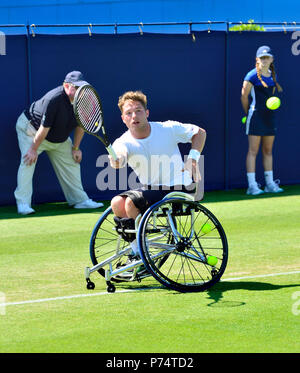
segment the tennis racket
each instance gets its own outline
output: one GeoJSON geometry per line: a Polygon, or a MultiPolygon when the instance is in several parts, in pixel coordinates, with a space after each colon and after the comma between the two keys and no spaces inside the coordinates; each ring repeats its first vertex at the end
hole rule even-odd
{"type": "Polygon", "coordinates": [[[102,142],[113,159],[117,161],[117,157],[110,143],[105,131],[102,106],[101,101],[95,89],[91,85],[87,84],[78,88],[74,97],[73,108],[75,116],[79,126],[87,133],[95,136],[102,142]],[[102,132],[102,137],[99,133],[100,129],[102,132]]]}

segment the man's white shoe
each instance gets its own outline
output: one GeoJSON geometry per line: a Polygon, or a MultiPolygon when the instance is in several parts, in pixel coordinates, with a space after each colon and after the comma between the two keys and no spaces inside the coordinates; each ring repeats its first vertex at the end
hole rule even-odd
{"type": "Polygon", "coordinates": [[[279,180],[275,180],[274,182],[267,185],[265,187],[264,191],[267,193],[279,193],[284,191],[283,189],[279,187],[280,180],[279,182],[279,180]]]}
{"type": "Polygon", "coordinates": [[[258,184],[252,184],[254,185],[250,185],[247,190],[246,194],[249,195],[259,195],[264,193],[264,191],[263,190],[259,188],[258,184]]]}
{"type": "Polygon", "coordinates": [[[17,207],[18,213],[23,215],[27,215],[35,213],[35,210],[31,208],[28,204],[21,204],[23,203],[17,205],[17,207]]]}
{"type": "Polygon", "coordinates": [[[93,209],[103,207],[103,205],[102,203],[98,203],[90,199],[89,199],[85,201],[74,205],[74,208],[79,209],[93,209]]]}

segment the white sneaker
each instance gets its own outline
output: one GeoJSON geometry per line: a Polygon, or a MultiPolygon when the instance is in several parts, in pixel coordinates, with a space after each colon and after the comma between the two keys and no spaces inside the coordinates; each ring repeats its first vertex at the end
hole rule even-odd
{"type": "Polygon", "coordinates": [[[101,203],[98,203],[90,199],[87,200],[83,202],[79,203],[78,203],[74,205],[74,208],[79,209],[92,209],[99,208],[105,206],[101,203]]]}
{"type": "Polygon", "coordinates": [[[256,183],[256,184],[250,185],[247,190],[246,194],[249,195],[259,195],[264,193],[264,191],[258,187],[261,186],[256,183]]]}
{"type": "Polygon", "coordinates": [[[284,191],[283,189],[279,187],[280,180],[275,180],[274,182],[267,185],[265,187],[264,191],[267,193],[279,193],[284,191]]]}
{"type": "Polygon", "coordinates": [[[19,203],[21,204],[17,204],[17,209],[19,214],[26,215],[27,215],[35,213],[35,210],[33,209],[27,204],[19,203]]]}

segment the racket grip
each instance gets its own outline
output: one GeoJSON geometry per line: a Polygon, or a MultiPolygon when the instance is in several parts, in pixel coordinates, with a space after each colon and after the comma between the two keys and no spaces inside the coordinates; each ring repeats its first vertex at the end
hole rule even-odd
{"type": "Polygon", "coordinates": [[[118,159],[116,154],[111,144],[107,147],[107,150],[109,154],[110,154],[114,161],[116,161],[118,159]]]}

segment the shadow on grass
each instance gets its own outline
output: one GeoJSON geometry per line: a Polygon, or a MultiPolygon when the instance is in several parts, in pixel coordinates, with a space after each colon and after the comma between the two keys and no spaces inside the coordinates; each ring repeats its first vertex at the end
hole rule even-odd
{"type": "Polygon", "coordinates": [[[169,289],[158,282],[151,276],[146,279],[146,283],[136,281],[130,282],[113,282],[116,288],[116,294],[119,291],[133,291],[133,294],[138,291],[145,292],[156,292],[159,290],[163,291],[165,295],[175,295],[182,296],[185,294],[197,294],[208,295],[207,299],[213,301],[206,305],[209,307],[236,307],[246,305],[246,302],[228,300],[224,299],[224,293],[228,291],[238,290],[261,291],[269,291],[278,290],[284,288],[295,287],[300,286],[300,284],[278,285],[267,283],[257,282],[249,281],[251,282],[241,281],[240,282],[234,281],[222,281],[216,284],[210,289],[206,291],[193,293],[184,293],[170,289],[169,289]]]}
{"type": "Polygon", "coordinates": [[[228,291],[238,290],[259,291],[269,291],[278,290],[284,288],[295,287],[300,286],[300,284],[277,285],[263,282],[243,281],[238,282],[236,281],[233,282],[224,280],[220,282],[215,285],[209,290],[207,292],[208,298],[214,302],[209,303],[208,306],[232,307],[241,306],[246,304],[245,302],[237,301],[226,301],[223,296],[224,293],[228,291]]]}

